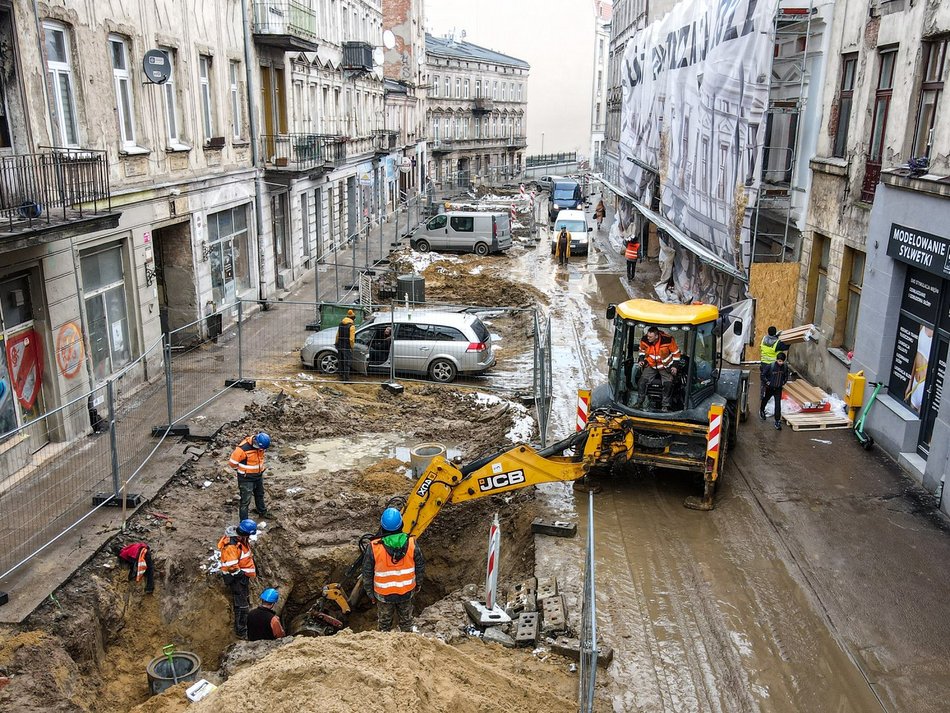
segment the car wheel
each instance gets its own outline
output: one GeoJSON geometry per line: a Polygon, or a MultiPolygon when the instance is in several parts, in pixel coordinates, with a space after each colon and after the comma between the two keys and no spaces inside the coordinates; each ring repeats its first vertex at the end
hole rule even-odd
{"type": "Polygon", "coordinates": [[[490,251],[488,245],[480,242],[475,245],[474,249],[474,253],[479,256],[483,257],[488,255],[490,251]]]}
{"type": "Polygon", "coordinates": [[[336,353],[328,351],[319,352],[314,361],[314,368],[319,370],[322,374],[336,374],[339,370],[339,359],[336,353]]]}
{"type": "Polygon", "coordinates": [[[429,366],[429,375],[432,380],[441,383],[449,383],[455,380],[457,373],[457,368],[452,362],[446,359],[437,359],[429,366]]]}
{"type": "Polygon", "coordinates": [[[418,240],[415,247],[416,251],[422,253],[426,253],[430,251],[430,247],[429,243],[425,240],[418,240]]]}

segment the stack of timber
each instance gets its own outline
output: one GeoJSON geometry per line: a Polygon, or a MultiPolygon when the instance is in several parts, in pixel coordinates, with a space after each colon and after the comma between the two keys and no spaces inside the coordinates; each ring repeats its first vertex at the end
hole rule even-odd
{"type": "Polygon", "coordinates": [[[780,340],[788,344],[793,344],[808,341],[817,341],[818,331],[816,327],[812,324],[808,324],[783,330],[779,333],[780,340]]]}
{"type": "Polygon", "coordinates": [[[784,390],[783,397],[795,402],[802,410],[797,413],[784,413],[783,418],[794,431],[807,430],[823,430],[851,428],[851,420],[844,415],[830,411],[830,400],[827,393],[804,380],[799,378],[786,384],[784,390]]]}

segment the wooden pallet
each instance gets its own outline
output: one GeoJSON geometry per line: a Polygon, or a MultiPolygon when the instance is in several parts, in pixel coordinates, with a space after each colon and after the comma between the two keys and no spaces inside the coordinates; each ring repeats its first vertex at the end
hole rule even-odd
{"type": "Polygon", "coordinates": [[[846,417],[841,415],[828,412],[820,412],[816,413],[799,413],[783,415],[783,419],[789,424],[794,431],[809,430],[826,430],[851,428],[852,424],[850,420],[846,417]]]}

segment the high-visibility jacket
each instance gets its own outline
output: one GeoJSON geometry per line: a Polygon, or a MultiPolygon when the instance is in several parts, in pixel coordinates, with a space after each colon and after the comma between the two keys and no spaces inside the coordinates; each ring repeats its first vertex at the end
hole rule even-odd
{"type": "Polygon", "coordinates": [[[398,562],[394,562],[381,539],[371,540],[371,549],[374,560],[374,576],[373,587],[375,592],[380,595],[399,595],[411,593],[416,588],[415,538],[410,536],[408,540],[405,555],[398,562]]]}
{"type": "Polygon", "coordinates": [[[218,542],[217,547],[220,553],[221,567],[221,572],[225,574],[235,574],[242,572],[248,577],[256,577],[256,569],[250,546],[235,536],[224,535],[218,542]]]}
{"type": "Polygon", "coordinates": [[[627,242],[625,250],[625,256],[626,260],[631,261],[635,261],[638,259],[639,247],[639,242],[631,241],[627,242]]]}
{"type": "Polygon", "coordinates": [[[335,345],[337,349],[352,349],[355,344],[355,323],[353,319],[349,317],[344,317],[339,324],[335,345]]]}
{"type": "Polygon", "coordinates": [[[766,335],[760,344],[760,352],[761,362],[764,366],[775,362],[778,353],[787,350],[788,346],[782,342],[778,336],[772,336],[766,335]]]}
{"type": "Polygon", "coordinates": [[[121,549],[119,553],[120,558],[131,563],[136,562],[136,573],[135,578],[138,583],[145,576],[147,569],[146,556],[149,549],[146,543],[142,542],[137,542],[128,545],[121,549]]]}
{"type": "Polygon", "coordinates": [[[249,436],[240,442],[231,455],[229,461],[230,467],[236,469],[239,476],[245,476],[250,477],[259,476],[264,470],[265,451],[253,445],[253,436],[249,436]]]}
{"type": "Polygon", "coordinates": [[[681,353],[673,337],[660,331],[658,339],[651,344],[644,335],[639,344],[639,358],[646,362],[647,366],[659,369],[665,369],[670,367],[681,358],[681,353]]]}

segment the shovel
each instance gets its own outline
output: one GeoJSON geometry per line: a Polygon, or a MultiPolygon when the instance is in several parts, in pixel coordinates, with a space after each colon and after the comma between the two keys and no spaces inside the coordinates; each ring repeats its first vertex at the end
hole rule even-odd
{"type": "Polygon", "coordinates": [[[179,684],[174,664],[173,655],[175,652],[175,647],[172,643],[167,645],[163,646],[162,651],[166,657],[170,665],[173,680],[175,684],[179,684]]]}

